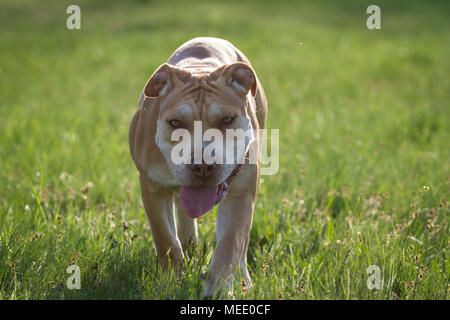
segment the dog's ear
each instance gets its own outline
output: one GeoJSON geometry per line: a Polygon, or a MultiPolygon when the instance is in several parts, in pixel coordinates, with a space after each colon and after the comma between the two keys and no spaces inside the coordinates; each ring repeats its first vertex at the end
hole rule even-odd
{"type": "Polygon", "coordinates": [[[224,81],[226,85],[230,86],[240,95],[246,96],[248,94],[249,90],[254,98],[256,94],[257,84],[255,73],[251,66],[245,63],[241,62],[238,62],[230,64],[218,68],[210,74],[210,78],[217,81],[224,81]]]}
{"type": "Polygon", "coordinates": [[[176,86],[184,85],[191,77],[191,73],[185,69],[179,68],[165,63],[157,69],[149,79],[146,84],[143,91],[145,96],[149,98],[161,97],[165,95],[172,89],[176,86]]]}

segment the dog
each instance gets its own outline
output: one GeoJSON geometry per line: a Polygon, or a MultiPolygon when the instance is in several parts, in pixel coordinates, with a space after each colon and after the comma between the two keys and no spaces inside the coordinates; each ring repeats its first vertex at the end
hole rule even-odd
{"type": "MultiPolygon", "coordinates": [[[[252,286],[247,266],[247,252],[255,202],[257,195],[260,169],[258,162],[249,164],[248,157],[250,144],[259,155],[261,141],[258,135],[253,136],[246,145],[244,154],[235,156],[243,158],[244,163],[206,163],[200,153],[200,162],[175,164],[172,159],[172,151],[176,144],[171,138],[175,130],[183,129],[192,134],[195,122],[201,121],[202,129],[216,129],[223,133],[229,129],[257,130],[265,128],[267,101],[259,79],[245,55],[226,40],[209,37],[199,37],[184,43],[172,54],[167,63],[162,64],[147,81],[139,101],[139,108],[132,118],[129,133],[129,141],[131,156],[138,170],[143,203],[150,225],[159,263],[165,267],[182,264],[184,260],[184,251],[190,242],[199,240],[196,219],[214,206],[218,204],[216,226],[216,246],[204,285],[204,298],[210,298],[223,288],[230,289],[238,266],[247,287],[252,286]]],[[[202,138],[200,152],[209,145],[202,138]]],[[[194,157],[197,151],[192,152],[189,156],[194,157]]]]}

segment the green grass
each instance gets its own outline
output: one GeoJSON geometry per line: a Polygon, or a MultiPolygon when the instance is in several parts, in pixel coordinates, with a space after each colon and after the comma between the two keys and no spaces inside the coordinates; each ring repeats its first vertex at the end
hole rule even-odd
{"type": "Polygon", "coordinates": [[[233,294],[238,299],[449,299],[449,223],[450,159],[449,100],[450,42],[449,3],[444,1],[377,2],[382,10],[382,30],[372,31],[365,28],[366,8],[372,1],[306,2],[255,1],[176,3],[161,1],[78,1],[82,15],[82,30],[69,32],[65,27],[66,9],[71,1],[0,1],[0,11],[0,299],[194,299],[202,297],[201,273],[207,269],[208,257],[215,244],[215,211],[199,219],[200,242],[187,257],[185,274],[167,274],[158,269],[151,234],[141,202],[137,172],[129,154],[127,137],[129,122],[136,108],[141,89],[150,75],[181,43],[196,36],[217,36],[231,41],[249,57],[266,91],[269,104],[268,128],[280,128],[280,170],[275,176],[265,176],[256,205],[249,252],[249,268],[255,286],[244,293],[238,281],[233,294]],[[378,265],[384,275],[383,289],[370,291],[366,285],[369,265],[378,265]],[[81,268],[81,290],[66,289],[66,268],[73,263],[81,268]]]}

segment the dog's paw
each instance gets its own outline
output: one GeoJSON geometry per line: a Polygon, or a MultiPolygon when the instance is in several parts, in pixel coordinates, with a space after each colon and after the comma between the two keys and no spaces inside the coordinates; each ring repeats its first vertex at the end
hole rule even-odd
{"type": "Polygon", "coordinates": [[[232,280],[230,277],[228,280],[212,277],[208,275],[205,275],[206,279],[204,281],[204,299],[210,299],[223,296],[226,292],[228,298],[232,297],[232,280]]]}

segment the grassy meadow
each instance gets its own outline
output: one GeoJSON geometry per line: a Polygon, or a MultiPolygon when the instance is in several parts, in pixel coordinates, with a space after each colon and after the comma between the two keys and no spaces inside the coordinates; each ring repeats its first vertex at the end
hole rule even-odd
{"type": "Polygon", "coordinates": [[[372,1],[143,1],[75,1],[81,7],[81,30],[66,29],[66,7],[74,1],[22,1],[0,0],[0,299],[202,299],[201,273],[205,272],[215,243],[215,210],[199,218],[199,244],[187,254],[184,274],[164,273],[158,268],[152,238],[140,196],[137,172],[128,150],[128,126],[147,78],[182,43],[196,36],[215,36],[229,40],[249,57],[264,87],[269,103],[268,128],[280,129],[280,171],[274,176],[263,176],[254,215],[248,259],[254,287],[244,290],[237,279],[233,299],[450,299],[449,275],[450,117],[450,2],[441,1],[380,1],[382,30],[366,29],[366,9],[372,1]],[[68,290],[66,268],[74,263],[81,268],[81,290],[68,290]],[[381,289],[368,289],[368,266],[378,265],[382,279],[381,289]]]}

